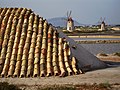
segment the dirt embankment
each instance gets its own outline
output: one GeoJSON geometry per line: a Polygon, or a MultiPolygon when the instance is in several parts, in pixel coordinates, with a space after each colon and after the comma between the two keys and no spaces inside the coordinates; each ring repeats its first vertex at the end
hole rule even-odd
{"type": "Polygon", "coordinates": [[[79,41],[81,40],[76,40],[77,43],[84,44],[103,44],[116,43],[120,43],[120,40],[94,40],[86,41],[88,40],[83,40],[79,41]]]}
{"type": "Polygon", "coordinates": [[[76,36],[78,35],[74,36],[69,36],[68,34],[68,37],[73,38],[120,38],[120,36],[110,35],[86,35],[76,36]]]}
{"type": "Polygon", "coordinates": [[[98,54],[97,56],[100,60],[105,61],[118,62],[120,62],[120,56],[115,55],[111,54],[106,54],[102,55],[98,54]]]}

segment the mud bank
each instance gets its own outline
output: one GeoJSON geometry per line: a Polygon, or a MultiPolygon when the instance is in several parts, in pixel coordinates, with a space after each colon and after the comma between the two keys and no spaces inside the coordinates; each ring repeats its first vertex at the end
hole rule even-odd
{"type": "Polygon", "coordinates": [[[85,35],[83,36],[69,36],[67,37],[74,38],[120,38],[120,36],[108,35],[85,35]]]}

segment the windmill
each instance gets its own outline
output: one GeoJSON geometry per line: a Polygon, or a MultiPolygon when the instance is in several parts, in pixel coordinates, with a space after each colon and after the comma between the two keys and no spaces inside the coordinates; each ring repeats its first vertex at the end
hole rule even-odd
{"type": "Polygon", "coordinates": [[[70,11],[67,11],[67,21],[66,19],[67,23],[67,30],[71,32],[74,30],[74,21],[71,16],[72,11],[68,12],[70,11]]]}
{"type": "Polygon", "coordinates": [[[106,19],[101,17],[99,22],[97,22],[101,24],[100,27],[102,27],[98,30],[101,31],[106,30],[105,20],[106,19]]]}

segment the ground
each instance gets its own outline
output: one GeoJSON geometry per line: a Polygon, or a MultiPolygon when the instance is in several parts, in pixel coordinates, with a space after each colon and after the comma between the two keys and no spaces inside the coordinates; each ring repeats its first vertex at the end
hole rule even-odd
{"type": "MultiPolygon", "coordinates": [[[[35,89],[33,90],[38,90],[39,87],[43,87],[56,85],[65,85],[69,86],[73,85],[71,86],[81,85],[87,83],[85,84],[90,84],[90,85],[95,83],[99,84],[104,83],[115,84],[114,86],[118,88],[113,90],[119,90],[120,88],[120,60],[117,56],[116,58],[118,58],[117,63],[115,59],[116,64],[115,62],[116,65],[114,65],[114,60],[113,58],[113,62],[108,62],[108,64],[109,64],[113,63],[113,65],[108,68],[102,69],[91,71],[85,72],[85,74],[73,75],[74,76],[58,77],[54,76],[50,77],[36,78],[0,78],[0,82],[8,82],[9,84],[13,84],[17,85],[21,88],[25,90],[30,90],[35,89]]],[[[103,59],[105,58],[99,57],[103,59]]],[[[106,90],[108,89],[104,89],[102,90],[106,90]]]]}

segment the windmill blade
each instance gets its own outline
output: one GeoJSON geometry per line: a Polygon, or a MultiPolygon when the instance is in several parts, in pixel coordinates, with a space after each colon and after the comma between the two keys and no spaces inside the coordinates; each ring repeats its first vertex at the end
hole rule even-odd
{"type": "Polygon", "coordinates": [[[69,16],[69,12],[67,10],[67,19],[69,16]]]}
{"type": "Polygon", "coordinates": [[[97,22],[100,23],[101,23],[101,19],[97,22]]]}
{"type": "Polygon", "coordinates": [[[100,18],[100,22],[104,21],[103,20],[101,16],[100,18]]]}
{"type": "Polygon", "coordinates": [[[100,24],[102,23],[102,16],[98,21],[97,23],[100,24]]]}
{"type": "Polygon", "coordinates": [[[97,24],[101,24],[100,20],[99,22],[98,20],[97,24]]]}
{"type": "Polygon", "coordinates": [[[104,22],[105,20],[105,16],[103,20],[104,22]]]}
{"type": "Polygon", "coordinates": [[[72,12],[71,10],[68,17],[70,17],[72,12]]]}

